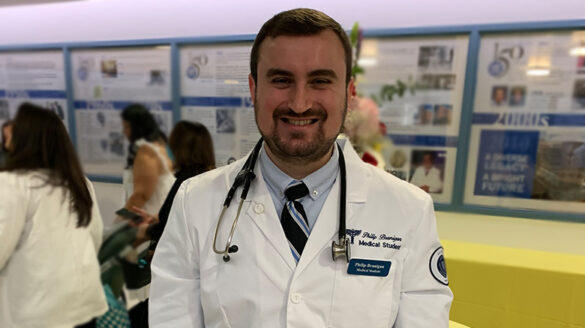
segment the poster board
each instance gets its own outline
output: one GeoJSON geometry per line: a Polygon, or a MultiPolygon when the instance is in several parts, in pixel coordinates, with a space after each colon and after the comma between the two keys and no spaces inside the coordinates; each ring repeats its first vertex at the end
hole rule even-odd
{"type": "Polygon", "coordinates": [[[20,105],[25,102],[32,103],[53,110],[62,120],[66,128],[68,128],[68,114],[67,97],[63,54],[61,50],[40,50],[38,51],[28,51],[0,52],[0,126],[8,119],[13,119],[20,105]]]}
{"type": "Polygon", "coordinates": [[[585,213],[585,31],[563,31],[555,32],[502,34],[486,35],[481,40],[478,64],[477,78],[464,198],[465,204],[523,209],[576,213],[585,213]]]}
{"type": "Polygon", "coordinates": [[[77,149],[86,174],[113,176],[121,177],[126,162],[128,142],[122,133],[121,111],[130,104],[137,103],[145,105],[152,113],[162,131],[168,135],[172,128],[171,58],[170,60],[170,46],[158,46],[154,47],[108,48],[75,50],[71,52],[77,145],[77,149]]]}
{"type": "Polygon", "coordinates": [[[234,44],[188,45],[180,47],[181,119],[200,122],[208,128],[213,140],[217,166],[221,166],[243,157],[252,149],[260,137],[255,121],[248,83],[250,53],[252,43],[238,43],[234,44]]]}
{"type": "Polygon", "coordinates": [[[388,137],[392,140],[392,145],[383,151],[385,169],[401,178],[428,190],[435,202],[448,204],[452,201],[459,128],[461,113],[468,47],[468,36],[453,36],[441,37],[417,37],[385,39],[381,38],[368,38],[363,41],[359,65],[366,71],[363,75],[358,76],[357,85],[358,93],[363,97],[374,99],[378,98],[380,121],[385,125],[388,137]],[[394,96],[391,101],[379,99],[380,90],[387,84],[395,84],[398,80],[410,86],[415,92],[406,91],[402,97],[394,96]]]}

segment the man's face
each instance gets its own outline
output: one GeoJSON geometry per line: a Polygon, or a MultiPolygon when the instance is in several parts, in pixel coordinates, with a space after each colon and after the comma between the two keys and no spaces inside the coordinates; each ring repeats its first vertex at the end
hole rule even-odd
{"type": "Polygon", "coordinates": [[[283,159],[295,158],[310,161],[319,159],[327,154],[340,131],[345,117],[347,105],[353,86],[353,80],[346,87],[345,78],[346,74],[345,55],[341,42],[334,32],[327,30],[316,35],[308,36],[279,36],[275,38],[265,38],[260,47],[256,82],[249,76],[250,91],[254,104],[257,125],[271,153],[283,159]]]}
{"type": "Polygon", "coordinates": [[[505,93],[504,89],[499,88],[495,90],[494,100],[498,103],[500,103],[504,101],[505,97],[505,93]]]}
{"type": "Polygon", "coordinates": [[[433,164],[432,158],[430,154],[425,154],[423,157],[423,167],[428,170],[428,169],[432,168],[433,164]]]}

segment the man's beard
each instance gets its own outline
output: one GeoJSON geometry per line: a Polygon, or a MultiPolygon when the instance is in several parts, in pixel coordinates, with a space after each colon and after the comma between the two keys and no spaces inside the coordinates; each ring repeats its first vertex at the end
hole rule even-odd
{"type": "Polygon", "coordinates": [[[275,128],[270,135],[264,134],[261,130],[260,133],[271,153],[279,158],[288,162],[293,162],[298,164],[302,164],[314,162],[324,157],[330,152],[337,137],[342,130],[347,112],[347,96],[346,98],[343,111],[342,122],[338,132],[330,138],[326,138],[323,128],[323,125],[327,119],[327,113],[322,109],[309,109],[302,114],[298,114],[288,108],[282,108],[276,109],[273,113],[273,123],[275,128]],[[279,135],[276,127],[282,116],[293,117],[299,119],[306,117],[318,118],[319,122],[311,124],[319,124],[316,137],[312,140],[308,140],[301,144],[294,144],[292,141],[305,138],[304,133],[300,132],[297,134],[293,133],[287,140],[283,140],[279,135]]]}

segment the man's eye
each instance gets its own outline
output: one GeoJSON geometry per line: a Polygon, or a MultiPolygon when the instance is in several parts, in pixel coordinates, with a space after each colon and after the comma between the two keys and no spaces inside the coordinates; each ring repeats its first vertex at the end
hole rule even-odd
{"type": "Polygon", "coordinates": [[[275,78],[270,81],[274,84],[281,84],[279,85],[287,84],[291,83],[291,80],[287,78],[275,78]]]}
{"type": "Polygon", "coordinates": [[[328,79],[314,79],[312,82],[312,84],[319,86],[323,86],[326,85],[331,84],[331,81],[328,79]]]}

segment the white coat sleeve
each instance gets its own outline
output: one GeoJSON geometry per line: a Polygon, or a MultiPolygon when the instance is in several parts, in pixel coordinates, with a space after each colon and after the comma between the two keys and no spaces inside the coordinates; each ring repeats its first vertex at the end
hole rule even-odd
{"type": "Polygon", "coordinates": [[[2,271],[15,249],[17,244],[21,237],[26,219],[26,213],[29,204],[26,195],[22,194],[22,189],[16,186],[14,179],[7,174],[0,174],[0,271],[2,271]]]}
{"type": "Polygon", "coordinates": [[[92,200],[91,219],[89,226],[90,232],[91,237],[95,248],[97,253],[98,253],[103,240],[103,222],[97,201],[92,183],[86,178],[86,183],[92,200]]]}
{"type": "Polygon", "coordinates": [[[445,328],[449,327],[449,310],[453,295],[447,284],[446,277],[441,277],[437,270],[438,260],[442,250],[438,237],[432,199],[427,196],[422,219],[414,233],[409,244],[409,251],[404,263],[402,287],[397,319],[394,328],[424,328],[428,327],[445,328]],[[434,275],[430,270],[434,269],[434,275]]]}
{"type": "Polygon", "coordinates": [[[203,312],[200,297],[199,249],[192,226],[188,222],[187,214],[185,210],[185,199],[188,182],[184,182],[176,194],[169,216],[168,221],[161,238],[157,245],[151,267],[152,279],[150,291],[149,312],[149,323],[151,328],[173,327],[204,327],[203,312]]]}

